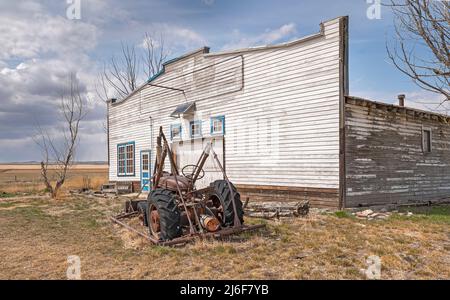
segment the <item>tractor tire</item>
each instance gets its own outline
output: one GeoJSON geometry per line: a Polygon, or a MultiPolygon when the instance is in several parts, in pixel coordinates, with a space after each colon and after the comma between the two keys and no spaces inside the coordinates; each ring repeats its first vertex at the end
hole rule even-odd
{"type": "MultiPolygon", "coordinates": [[[[234,212],[233,203],[229,186],[228,182],[225,180],[218,180],[210,184],[213,190],[211,198],[217,198],[220,202],[223,209],[223,216],[222,225],[225,227],[230,227],[234,225],[234,220],[235,216],[234,212]]],[[[240,199],[240,195],[237,190],[233,184],[231,184],[233,191],[236,208],[237,215],[242,225],[244,222],[243,215],[244,217],[243,205],[240,199]]]]}
{"type": "Polygon", "coordinates": [[[147,213],[148,207],[148,201],[140,201],[137,205],[137,209],[139,213],[143,215],[143,222],[145,227],[148,227],[147,213]]]}
{"type": "Polygon", "coordinates": [[[176,197],[176,193],[169,190],[163,189],[156,189],[151,191],[148,197],[147,218],[147,223],[149,224],[149,228],[150,234],[152,234],[150,226],[151,226],[151,213],[150,209],[153,204],[156,208],[159,214],[160,236],[160,240],[165,241],[171,240],[178,237],[182,235],[180,212],[177,205],[176,197]]]}

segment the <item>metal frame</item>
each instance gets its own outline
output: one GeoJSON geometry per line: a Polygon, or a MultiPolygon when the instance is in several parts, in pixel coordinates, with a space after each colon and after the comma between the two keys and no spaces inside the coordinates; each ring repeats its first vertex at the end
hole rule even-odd
{"type": "Polygon", "coordinates": [[[257,230],[265,227],[264,224],[245,226],[238,227],[226,228],[216,232],[199,233],[192,235],[181,237],[168,241],[161,241],[157,240],[153,237],[146,233],[138,230],[127,224],[122,220],[127,219],[138,216],[138,212],[133,212],[131,213],[123,214],[118,216],[110,217],[111,221],[146,239],[155,245],[164,246],[173,246],[188,243],[197,239],[205,239],[210,238],[219,239],[231,235],[246,232],[257,230]]]}

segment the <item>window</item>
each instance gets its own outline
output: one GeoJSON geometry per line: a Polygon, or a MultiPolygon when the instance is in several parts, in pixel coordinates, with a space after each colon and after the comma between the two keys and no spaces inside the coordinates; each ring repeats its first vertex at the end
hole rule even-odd
{"type": "Polygon", "coordinates": [[[218,116],[220,117],[215,117],[211,118],[211,133],[212,135],[216,135],[221,134],[221,135],[225,134],[225,117],[223,116],[218,116]]]}
{"type": "Polygon", "coordinates": [[[171,138],[172,140],[177,139],[181,139],[182,129],[181,124],[177,124],[175,125],[171,125],[171,138]]]}
{"type": "Polygon", "coordinates": [[[190,124],[190,134],[191,138],[198,137],[202,136],[201,125],[201,121],[191,121],[190,124]]]}
{"type": "Polygon", "coordinates": [[[422,142],[423,144],[423,152],[426,153],[430,153],[432,149],[432,143],[431,130],[427,129],[424,129],[423,132],[422,136],[423,140],[422,142]]]}
{"type": "Polygon", "coordinates": [[[145,153],[146,154],[142,154],[142,171],[149,171],[149,154],[145,153]]]}
{"type": "Polygon", "coordinates": [[[134,170],[135,166],[134,154],[135,142],[131,142],[129,143],[120,144],[116,147],[118,148],[117,154],[118,153],[117,163],[118,165],[118,176],[134,176],[135,174],[134,170]]]}

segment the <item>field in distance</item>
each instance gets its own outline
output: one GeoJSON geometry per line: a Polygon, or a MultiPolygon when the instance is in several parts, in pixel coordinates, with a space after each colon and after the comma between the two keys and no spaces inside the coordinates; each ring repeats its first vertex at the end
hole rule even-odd
{"type": "MultiPolygon", "coordinates": [[[[31,194],[43,192],[45,188],[41,178],[40,165],[38,164],[0,164],[0,193],[11,193],[9,194],[24,193],[31,194]]],[[[66,190],[84,188],[99,189],[101,185],[108,182],[108,164],[74,164],[70,169],[67,175],[67,180],[62,190],[66,190]]],[[[55,179],[55,166],[50,166],[49,173],[51,178],[55,179]]]]}

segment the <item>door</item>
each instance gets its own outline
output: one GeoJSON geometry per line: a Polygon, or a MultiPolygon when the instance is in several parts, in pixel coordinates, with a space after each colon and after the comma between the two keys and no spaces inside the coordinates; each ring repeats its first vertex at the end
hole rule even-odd
{"type": "Polygon", "coordinates": [[[142,191],[149,191],[150,189],[150,176],[151,178],[150,169],[150,151],[142,151],[141,154],[141,185],[142,191]]]}

